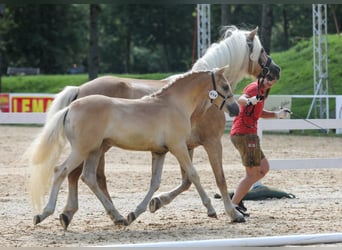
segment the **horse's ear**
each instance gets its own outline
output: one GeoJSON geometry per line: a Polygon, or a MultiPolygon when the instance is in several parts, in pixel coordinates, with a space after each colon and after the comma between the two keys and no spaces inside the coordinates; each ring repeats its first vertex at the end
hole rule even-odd
{"type": "Polygon", "coordinates": [[[218,69],[217,72],[219,75],[224,75],[225,69],[226,71],[229,67],[229,65],[227,65],[223,67],[218,69]]]}
{"type": "Polygon", "coordinates": [[[258,31],[258,26],[253,30],[251,31],[248,37],[251,41],[253,40],[258,31]]]}

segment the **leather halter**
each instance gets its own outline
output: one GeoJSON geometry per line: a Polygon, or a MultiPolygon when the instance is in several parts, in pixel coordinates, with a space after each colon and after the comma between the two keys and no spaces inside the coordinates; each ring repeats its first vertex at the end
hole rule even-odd
{"type": "MultiPolygon", "coordinates": [[[[270,72],[270,68],[269,68],[272,62],[272,61],[271,57],[266,54],[266,56],[267,58],[265,63],[262,62],[261,57],[260,55],[258,62],[262,69],[261,74],[260,72],[259,78],[261,77],[265,78],[268,74],[270,72]]],[[[264,54],[265,52],[263,48],[262,47],[261,54],[264,54]]]]}
{"type": "MultiPolygon", "coordinates": [[[[258,91],[257,98],[261,100],[262,98],[263,100],[263,96],[260,95],[260,89],[263,84],[264,80],[266,77],[270,72],[270,66],[272,63],[272,58],[268,55],[265,52],[264,48],[262,48],[258,59],[258,63],[262,69],[259,75],[258,76],[258,91]],[[261,58],[264,54],[266,57],[266,62],[263,62],[262,58],[261,58]]],[[[251,40],[247,38],[247,44],[250,50],[250,53],[254,52],[253,51],[253,40],[251,40]]]]}
{"type": "MultiPolygon", "coordinates": [[[[258,59],[258,63],[262,70],[259,75],[258,78],[262,77],[265,78],[267,74],[268,74],[270,70],[269,68],[272,63],[272,58],[265,53],[265,52],[264,48],[262,48],[258,59]],[[265,64],[262,60],[261,57],[263,55],[266,54],[266,61],[265,64]]],[[[247,44],[249,48],[250,52],[250,55],[253,51],[254,45],[252,40],[248,38],[247,39],[247,44]]]]}
{"type": "Polygon", "coordinates": [[[209,97],[211,100],[211,104],[215,98],[216,99],[219,96],[223,98],[223,100],[220,106],[219,107],[219,108],[221,111],[227,99],[233,97],[233,94],[231,94],[227,96],[224,95],[218,91],[217,90],[216,82],[215,78],[215,74],[214,71],[211,71],[211,77],[213,86],[213,90],[210,90],[209,93],[209,97]]]}

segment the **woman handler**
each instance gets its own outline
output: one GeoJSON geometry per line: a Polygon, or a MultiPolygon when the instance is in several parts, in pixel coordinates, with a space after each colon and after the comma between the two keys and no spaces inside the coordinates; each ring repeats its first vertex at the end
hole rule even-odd
{"type": "Polygon", "coordinates": [[[262,150],[260,147],[260,141],[257,132],[257,126],[259,118],[286,118],[290,115],[290,110],[286,108],[274,112],[265,110],[264,107],[265,100],[266,100],[272,87],[277,81],[273,74],[268,73],[265,77],[251,83],[243,89],[243,94],[239,97],[238,102],[240,106],[240,113],[234,120],[230,134],[231,140],[234,145],[239,152],[246,172],[245,176],[240,180],[232,198],[232,202],[243,215],[248,217],[250,215],[245,212],[247,208],[236,205],[241,202],[243,198],[248,192],[253,184],[265,176],[269,170],[269,163],[262,150]]]}

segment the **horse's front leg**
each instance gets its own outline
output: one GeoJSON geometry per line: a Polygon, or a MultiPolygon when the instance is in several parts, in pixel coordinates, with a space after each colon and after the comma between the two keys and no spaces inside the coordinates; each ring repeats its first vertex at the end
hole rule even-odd
{"type": "Polygon", "coordinates": [[[235,209],[233,205],[230,197],[228,191],[225,177],[222,164],[222,144],[220,138],[209,138],[211,139],[203,143],[203,147],[204,147],[208,155],[209,160],[215,177],[216,183],[220,191],[224,204],[226,214],[228,214],[233,222],[245,222],[244,216],[240,212],[235,209]]]}
{"type": "Polygon", "coordinates": [[[201,198],[203,204],[207,209],[207,213],[209,217],[217,217],[216,212],[214,208],[211,203],[211,201],[209,197],[202,186],[200,182],[200,178],[194,166],[193,165],[187,149],[187,146],[185,142],[183,143],[180,142],[180,144],[174,146],[169,148],[170,152],[176,157],[180,165],[184,170],[189,179],[195,186],[201,198]]]}
{"type": "Polygon", "coordinates": [[[161,154],[152,152],[152,172],[150,186],[148,192],[141,203],[138,205],[134,212],[132,212],[128,215],[127,220],[128,224],[130,224],[141,214],[146,211],[147,207],[147,206],[153,195],[159,188],[160,186],[162,171],[166,154],[166,153],[161,154]]]}
{"type": "MultiPolygon", "coordinates": [[[[181,193],[189,189],[191,185],[191,182],[183,168],[180,165],[180,167],[182,179],[182,183],[172,190],[171,191],[162,193],[155,197],[150,201],[149,208],[150,212],[154,213],[155,212],[162,207],[168,204],[173,200],[181,193]]],[[[193,154],[194,150],[192,148],[190,151],[189,149],[189,155],[192,162],[193,154]]]]}

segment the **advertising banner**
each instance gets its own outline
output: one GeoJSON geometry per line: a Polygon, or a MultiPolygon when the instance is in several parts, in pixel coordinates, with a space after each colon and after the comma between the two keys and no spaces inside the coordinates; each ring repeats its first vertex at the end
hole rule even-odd
{"type": "Polygon", "coordinates": [[[54,98],[55,94],[43,94],[27,93],[23,93],[19,94],[15,93],[16,94],[0,94],[0,108],[1,112],[24,113],[22,112],[37,113],[42,113],[46,112],[54,98]]]}
{"type": "Polygon", "coordinates": [[[10,112],[10,94],[4,93],[0,93],[0,112],[10,112]]]}

